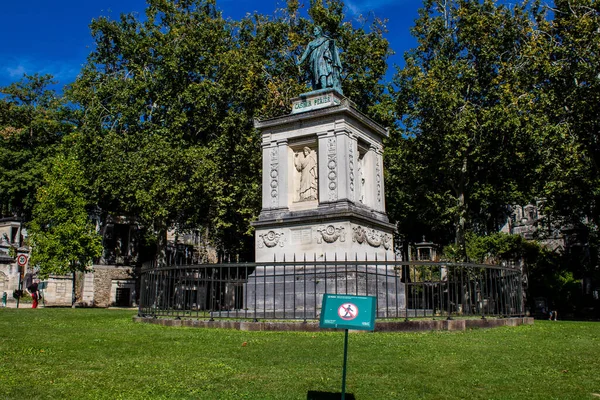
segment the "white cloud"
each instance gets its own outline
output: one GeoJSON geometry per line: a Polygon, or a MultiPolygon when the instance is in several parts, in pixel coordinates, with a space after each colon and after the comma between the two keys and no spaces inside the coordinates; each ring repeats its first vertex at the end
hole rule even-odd
{"type": "Polygon", "coordinates": [[[351,2],[347,1],[346,2],[345,4],[351,14],[355,15],[360,14],[360,11],[358,7],[351,2]]]}
{"type": "Polygon", "coordinates": [[[12,78],[20,77],[27,72],[26,68],[22,65],[18,65],[18,66],[14,68],[6,67],[5,69],[9,76],[12,78]]]}
{"type": "Polygon", "coordinates": [[[72,83],[80,72],[82,66],[81,63],[75,63],[53,62],[48,65],[44,68],[39,71],[42,74],[49,74],[53,76],[55,80],[57,80],[63,84],[72,83]]]}
{"type": "MultiPolygon", "coordinates": [[[[23,58],[13,58],[9,58],[0,63],[0,81],[16,81],[23,77],[23,74],[33,74],[38,73],[42,75],[49,74],[62,85],[73,82],[81,68],[81,62],[67,60],[63,61],[23,58]]],[[[0,61],[3,58],[0,54],[0,61]]]]}
{"type": "Polygon", "coordinates": [[[378,9],[387,5],[396,3],[400,0],[366,0],[362,1],[358,0],[356,1],[347,1],[346,5],[351,13],[355,15],[358,15],[365,12],[371,11],[375,11],[378,9]]]}

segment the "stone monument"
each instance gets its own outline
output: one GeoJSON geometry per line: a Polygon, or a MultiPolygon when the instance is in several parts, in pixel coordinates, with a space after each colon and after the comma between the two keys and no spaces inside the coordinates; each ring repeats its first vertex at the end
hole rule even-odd
{"type": "MultiPolygon", "coordinates": [[[[255,122],[255,127],[261,131],[263,152],[262,209],[258,219],[253,224],[256,230],[255,243],[256,263],[266,263],[288,261],[371,261],[394,260],[393,234],[395,225],[389,223],[385,210],[382,140],[388,135],[387,130],[360,112],[353,103],[341,94],[339,55],[334,41],[323,34],[318,26],[315,30],[316,39],[310,42],[300,61],[309,60],[314,90],[292,100],[292,109],[289,115],[255,122]]],[[[258,267],[248,280],[247,307],[279,310],[277,295],[264,295],[280,291],[273,284],[285,286],[289,304],[297,299],[294,294],[299,288],[320,295],[306,307],[318,307],[326,285],[337,288],[339,279],[351,280],[349,292],[370,291],[371,296],[378,290],[380,301],[390,295],[373,287],[365,287],[368,277],[361,276],[369,273],[376,274],[387,282],[394,282],[393,293],[404,292],[396,273],[372,265],[362,267],[363,274],[355,274],[351,277],[330,273],[330,278],[324,279],[325,270],[313,265],[310,270],[302,269],[302,277],[298,278],[297,272],[269,267],[258,267]]]]}
{"type": "Polygon", "coordinates": [[[388,134],[385,129],[358,111],[349,99],[344,98],[335,89],[323,89],[317,93],[309,92],[293,100],[292,114],[254,123],[261,130],[263,152],[262,211],[254,225],[256,229],[256,262],[280,261],[306,258],[321,260],[348,259],[374,260],[393,259],[393,225],[389,223],[385,210],[382,139],[388,134]]]}

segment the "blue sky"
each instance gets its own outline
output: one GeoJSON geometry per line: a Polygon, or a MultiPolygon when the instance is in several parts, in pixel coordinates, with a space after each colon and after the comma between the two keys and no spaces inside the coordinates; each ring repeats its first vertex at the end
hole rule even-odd
{"type": "MultiPolygon", "coordinates": [[[[60,86],[73,82],[93,45],[93,41],[89,31],[89,24],[94,17],[105,16],[116,18],[122,13],[136,12],[143,15],[146,4],[145,0],[2,0],[0,34],[2,41],[0,48],[0,86],[5,86],[20,79],[24,74],[45,73],[54,75],[60,86]]],[[[421,4],[420,0],[346,0],[346,11],[347,19],[355,19],[361,14],[366,14],[372,11],[378,16],[389,20],[387,25],[389,30],[387,37],[396,55],[390,59],[388,76],[392,75],[395,64],[402,64],[402,54],[416,44],[410,34],[409,30],[417,16],[417,11],[421,4]]],[[[217,5],[225,17],[239,18],[247,13],[257,11],[264,14],[272,14],[278,8],[285,6],[285,0],[217,0],[217,5]]]]}

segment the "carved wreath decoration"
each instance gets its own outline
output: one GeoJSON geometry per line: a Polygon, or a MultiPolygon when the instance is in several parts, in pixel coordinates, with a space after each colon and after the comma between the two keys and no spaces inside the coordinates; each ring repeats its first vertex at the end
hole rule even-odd
{"type": "Polygon", "coordinates": [[[353,228],[354,233],[353,236],[353,241],[361,244],[367,242],[370,246],[374,247],[378,247],[383,246],[387,251],[391,246],[391,235],[382,233],[377,231],[373,229],[366,230],[360,226],[358,226],[353,228]]]}
{"type": "Polygon", "coordinates": [[[322,243],[323,239],[327,243],[333,243],[339,238],[341,243],[345,241],[345,232],[343,227],[336,228],[332,225],[328,225],[327,227],[321,227],[317,229],[321,236],[317,238],[317,243],[322,243]]]}
{"type": "Polygon", "coordinates": [[[281,248],[284,244],[284,238],[283,240],[284,233],[277,233],[271,230],[265,234],[261,234],[259,235],[262,240],[262,242],[259,241],[258,246],[259,248],[263,248],[265,246],[269,248],[275,247],[278,243],[281,248]]]}

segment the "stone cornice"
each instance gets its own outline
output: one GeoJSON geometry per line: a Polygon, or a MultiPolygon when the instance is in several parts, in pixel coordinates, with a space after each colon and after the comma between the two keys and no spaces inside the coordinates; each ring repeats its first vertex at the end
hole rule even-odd
{"type": "Polygon", "coordinates": [[[258,220],[251,223],[255,228],[275,227],[281,225],[303,225],[310,223],[321,224],[344,220],[349,220],[353,222],[367,226],[373,226],[385,231],[391,232],[395,232],[396,228],[394,224],[390,223],[386,215],[382,213],[367,209],[361,206],[354,205],[350,202],[339,202],[335,203],[326,203],[315,209],[295,211],[290,211],[287,209],[281,209],[263,210],[260,215],[258,220]]]}
{"type": "Polygon", "coordinates": [[[316,119],[320,119],[338,114],[344,114],[350,116],[358,123],[366,126],[373,132],[383,137],[389,137],[388,130],[355,108],[349,99],[343,98],[339,105],[330,106],[310,111],[286,115],[265,120],[254,120],[254,127],[260,130],[264,130],[269,128],[295,124],[299,122],[308,121],[316,119]]]}

